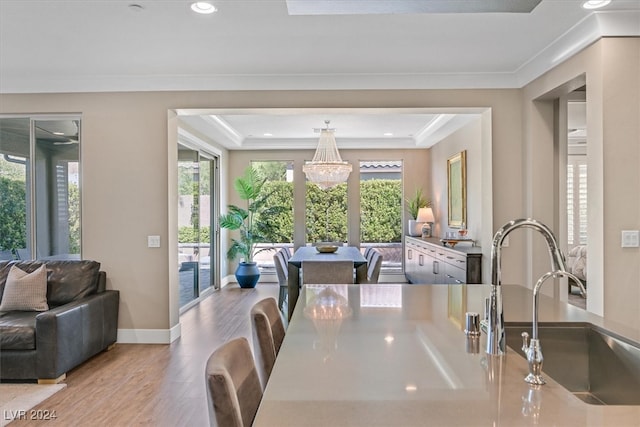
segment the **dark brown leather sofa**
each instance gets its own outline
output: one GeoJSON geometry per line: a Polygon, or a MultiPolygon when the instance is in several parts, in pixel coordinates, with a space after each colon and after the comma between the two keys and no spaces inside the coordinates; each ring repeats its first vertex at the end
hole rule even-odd
{"type": "Polygon", "coordinates": [[[119,291],[106,290],[106,273],[100,270],[100,263],[88,260],[62,261],[18,261],[0,262],[0,302],[10,268],[15,265],[27,273],[33,272],[44,263],[47,270],[47,295],[48,311],[14,311],[0,312],[0,380],[37,380],[41,382],[58,382],[65,378],[67,372],[116,342],[119,305],[119,291]]]}

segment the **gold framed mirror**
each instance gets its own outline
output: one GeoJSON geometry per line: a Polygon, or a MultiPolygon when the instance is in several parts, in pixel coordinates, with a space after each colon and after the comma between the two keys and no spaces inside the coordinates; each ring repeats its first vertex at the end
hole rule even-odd
{"type": "Polygon", "coordinates": [[[466,149],[447,159],[448,206],[448,226],[451,228],[462,228],[466,221],[467,212],[466,211],[466,149]]]}

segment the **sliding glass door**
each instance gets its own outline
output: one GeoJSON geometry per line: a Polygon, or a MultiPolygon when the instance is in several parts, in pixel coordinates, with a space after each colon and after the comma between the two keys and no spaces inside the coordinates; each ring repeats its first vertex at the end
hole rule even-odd
{"type": "Polygon", "coordinates": [[[209,288],[219,288],[219,282],[217,275],[219,258],[216,254],[218,237],[217,228],[217,210],[215,192],[217,185],[217,158],[179,143],[178,152],[178,190],[179,194],[178,213],[178,254],[180,289],[180,306],[183,307],[196,299],[209,288]]]}

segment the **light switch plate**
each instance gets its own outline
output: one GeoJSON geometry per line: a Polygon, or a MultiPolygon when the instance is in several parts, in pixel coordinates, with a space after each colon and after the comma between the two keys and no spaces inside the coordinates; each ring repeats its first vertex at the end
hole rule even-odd
{"type": "Polygon", "coordinates": [[[635,248],[640,247],[640,230],[621,230],[621,247],[626,248],[635,248]]]}
{"type": "Polygon", "coordinates": [[[160,246],[160,236],[155,235],[152,235],[148,236],[148,247],[151,248],[159,248],[160,246]]]}

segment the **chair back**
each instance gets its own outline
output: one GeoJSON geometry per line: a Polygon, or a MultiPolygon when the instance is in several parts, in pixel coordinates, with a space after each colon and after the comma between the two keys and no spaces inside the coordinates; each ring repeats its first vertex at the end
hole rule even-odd
{"type": "Polygon", "coordinates": [[[210,423],[213,426],[248,427],[252,424],[262,397],[262,389],[249,343],[246,338],[240,337],[226,343],[214,351],[209,358],[206,365],[205,373],[210,423]]]}
{"type": "Polygon", "coordinates": [[[278,307],[274,298],[265,298],[255,304],[252,308],[250,313],[252,325],[254,342],[254,349],[256,353],[260,353],[256,357],[261,363],[263,384],[266,385],[274,365],[276,358],[284,339],[285,333],[284,325],[278,307]]]}
{"type": "Polygon", "coordinates": [[[302,270],[303,284],[350,284],[354,283],[354,264],[352,260],[338,260],[330,262],[324,261],[302,260],[302,270]]]}
{"type": "Polygon", "coordinates": [[[368,264],[367,275],[367,283],[374,283],[372,284],[378,283],[383,257],[381,253],[377,250],[373,250],[368,264]]]}
{"type": "Polygon", "coordinates": [[[370,263],[370,259],[372,254],[375,249],[372,247],[370,246],[366,248],[363,255],[369,264],[370,263]]]}
{"type": "Polygon", "coordinates": [[[278,306],[280,310],[285,311],[285,306],[288,302],[288,260],[291,256],[289,250],[286,248],[281,248],[273,257],[274,263],[280,289],[279,290],[278,306]]]}
{"type": "Polygon", "coordinates": [[[286,253],[288,253],[288,249],[281,249],[273,255],[273,259],[275,267],[278,280],[280,286],[286,286],[288,278],[288,259],[286,253]]]}
{"type": "Polygon", "coordinates": [[[280,249],[279,252],[283,252],[281,253],[283,254],[285,261],[289,262],[288,261],[291,257],[292,256],[290,251],[288,248],[284,247],[280,249]]]}

